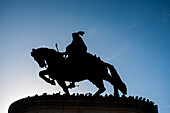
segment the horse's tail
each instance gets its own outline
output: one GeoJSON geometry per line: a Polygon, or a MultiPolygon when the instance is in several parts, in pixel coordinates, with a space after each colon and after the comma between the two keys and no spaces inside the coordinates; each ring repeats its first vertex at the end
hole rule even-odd
{"type": "Polygon", "coordinates": [[[123,94],[127,94],[127,90],[126,86],[121,79],[119,75],[113,65],[109,64],[110,63],[105,63],[105,64],[110,71],[111,74],[114,82],[114,84],[123,94]]]}

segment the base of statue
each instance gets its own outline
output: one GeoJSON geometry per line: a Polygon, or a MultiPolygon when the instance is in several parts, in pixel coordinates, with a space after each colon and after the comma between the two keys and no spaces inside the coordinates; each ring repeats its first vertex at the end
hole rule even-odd
{"type": "Polygon", "coordinates": [[[158,113],[158,107],[152,102],[147,99],[140,97],[135,97],[131,96],[127,97],[125,96],[119,97],[115,97],[111,95],[99,96],[95,96],[95,97],[90,94],[74,94],[69,96],[67,95],[60,95],[59,93],[51,95],[47,95],[45,92],[44,94],[40,96],[36,95],[32,97],[29,97],[21,99],[11,104],[9,108],[8,113],[158,113]]]}

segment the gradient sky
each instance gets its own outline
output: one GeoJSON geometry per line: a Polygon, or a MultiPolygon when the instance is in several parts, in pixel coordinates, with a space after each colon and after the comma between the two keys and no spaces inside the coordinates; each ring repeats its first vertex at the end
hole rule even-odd
{"type": "MultiPolygon", "coordinates": [[[[88,48],[88,52],[100,56],[102,60],[114,65],[121,77],[128,87],[128,96],[141,96],[151,100],[159,107],[159,112],[164,113],[170,113],[170,59],[170,0],[10,0],[0,0],[0,93],[0,113],[7,113],[8,108],[11,103],[19,99],[29,96],[33,96],[36,94],[41,95],[46,92],[49,94],[56,93],[63,90],[58,86],[52,86],[46,83],[38,76],[38,72],[41,70],[30,55],[32,48],[46,47],[55,49],[55,43],[58,43],[59,49],[61,51],[65,51],[66,46],[72,42],[71,33],[81,30],[85,31],[83,38],[88,48]]],[[[81,85],[77,88],[70,90],[71,93],[88,93],[90,92],[94,94],[97,90],[89,81],[84,81],[75,84],[81,85]]],[[[102,95],[113,93],[112,87],[108,82],[104,82],[107,89],[102,95]]]]}

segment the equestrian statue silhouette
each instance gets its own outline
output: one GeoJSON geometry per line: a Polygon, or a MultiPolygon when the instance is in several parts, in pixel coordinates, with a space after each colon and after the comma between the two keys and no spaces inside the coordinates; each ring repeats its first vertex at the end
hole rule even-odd
{"type": "Polygon", "coordinates": [[[85,44],[80,36],[83,36],[84,32],[82,31],[78,31],[80,32],[72,33],[72,36],[73,40],[71,44],[66,47],[66,52],[59,52],[57,45],[56,43],[56,46],[57,50],[53,49],[45,48],[32,49],[31,55],[41,68],[47,68],[44,70],[39,72],[39,76],[46,81],[46,82],[52,84],[50,85],[55,85],[55,81],[59,82],[58,83],[62,88],[65,93],[69,95],[69,90],[67,89],[75,87],[75,82],[79,82],[84,80],[88,80],[94,84],[98,89],[98,90],[94,95],[94,96],[98,96],[106,90],[103,83],[103,80],[105,80],[112,84],[114,87],[114,96],[117,97],[119,96],[118,90],[120,90],[123,94],[127,94],[127,90],[126,86],[122,81],[113,65],[112,65],[101,60],[100,58],[93,55],[89,53],[87,53],[87,48],[85,44]],[[67,86],[65,82],[67,81],[72,83],[69,83],[71,84],[67,86]],[[111,74],[110,76],[109,72],[109,69],[111,74]],[[50,77],[48,77],[44,75],[48,75],[50,77]]]}

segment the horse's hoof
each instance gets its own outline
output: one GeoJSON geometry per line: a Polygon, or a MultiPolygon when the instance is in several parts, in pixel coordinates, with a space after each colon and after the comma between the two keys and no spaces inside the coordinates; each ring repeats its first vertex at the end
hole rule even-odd
{"type": "Polygon", "coordinates": [[[119,94],[113,94],[115,95],[113,96],[118,98],[119,96],[119,94]]]}
{"type": "Polygon", "coordinates": [[[62,95],[69,96],[70,96],[70,93],[65,93],[62,95]]]}
{"type": "Polygon", "coordinates": [[[72,83],[67,86],[67,87],[71,89],[76,87],[76,85],[72,83]]]}
{"type": "Polygon", "coordinates": [[[98,97],[100,95],[98,94],[94,94],[93,97],[98,97]]]}
{"type": "Polygon", "coordinates": [[[55,81],[53,80],[51,81],[50,82],[51,85],[56,85],[55,81]]]}

